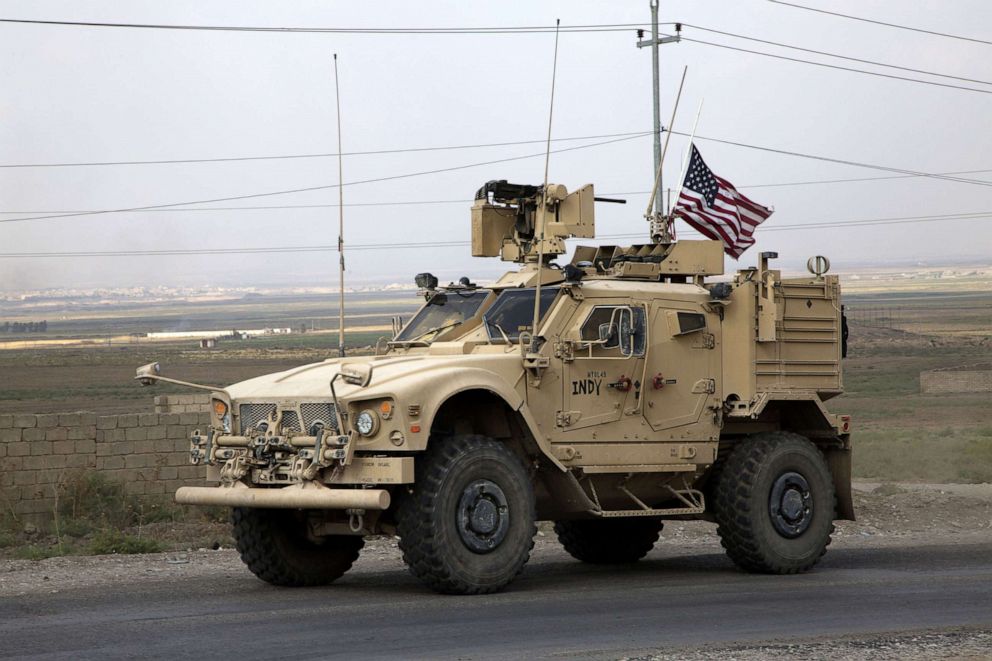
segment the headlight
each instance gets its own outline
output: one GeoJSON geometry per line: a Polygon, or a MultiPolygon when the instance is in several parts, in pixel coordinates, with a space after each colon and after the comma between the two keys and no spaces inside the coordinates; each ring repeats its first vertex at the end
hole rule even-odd
{"type": "Polygon", "coordinates": [[[226,433],[231,433],[231,418],[228,405],[224,401],[217,399],[212,399],[212,410],[214,415],[223,428],[226,433]]]}
{"type": "Polygon", "coordinates": [[[371,410],[363,410],[355,417],[355,429],[363,436],[369,437],[373,435],[377,432],[379,425],[379,419],[375,412],[371,410]]]}

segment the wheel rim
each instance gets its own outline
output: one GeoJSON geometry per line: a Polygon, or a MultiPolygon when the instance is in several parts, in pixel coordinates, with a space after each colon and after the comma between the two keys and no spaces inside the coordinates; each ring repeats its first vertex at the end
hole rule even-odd
{"type": "Polygon", "coordinates": [[[813,517],[813,498],[808,482],[801,474],[794,472],[786,472],[780,476],[773,485],[769,501],[769,507],[773,526],[778,533],[784,537],[792,539],[799,536],[809,528],[813,517]]]}
{"type": "Polygon", "coordinates": [[[500,487],[490,480],[480,479],[472,482],[464,489],[458,504],[457,517],[459,534],[466,547],[475,553],[484,554],[494,551],[505,538],[509,529],[510,515],[506,496],[500,487]]]}

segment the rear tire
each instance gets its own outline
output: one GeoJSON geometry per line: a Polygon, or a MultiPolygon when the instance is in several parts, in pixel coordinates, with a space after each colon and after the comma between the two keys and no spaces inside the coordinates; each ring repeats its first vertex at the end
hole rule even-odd
{"type": "Polygon", "coordinates": [[[364,539],[359,536],[340,535],[312,538],[307,535],[307,522],[302,512],[295,510],[233,508],[232,515],[233,533],[240,556],[251,572],[262,580],[274,585],[296,587],[325,585],[340,577],[352,566],[364,544],[364,539]]]}
{"type": "Polygon", "coordinates": [[[769,432],[752,435],[733,448],[718,478],[715,490],[714,511],[722,544],[735,564],[748,572],[783,574],[799,573],[811,569],[825,553],[832,533],[836,507],[835,494],[831,474],[822,453],[806,438],[790,432],[769,432]]]}
{"type": "Polygon", "coordinates": [[[432,442],[423,458],[417,460],[414,489],[401,500],[397,513],[398,544],[411,573],[433,590],[447,594],[478,594],[498,591],[513,580],[529,559],[535,533],[535,500],[529,476],[521,460],[505,445],[481,435],[464,435],[432,442]]]}
{"type": "Polygon", "coordinates": [[[580,561],[593,564],[628,564],[640,560],[651,550],[659,538],[664,523],[659,519],[634,517],[629,518],[559,521],[555,523],[554,528],[559,540],[567,552],[580,561]]]}

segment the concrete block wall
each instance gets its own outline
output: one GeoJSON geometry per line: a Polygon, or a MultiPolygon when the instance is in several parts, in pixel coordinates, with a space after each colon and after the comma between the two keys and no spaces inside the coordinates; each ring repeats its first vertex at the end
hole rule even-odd
{"type": "Polygon", "coordinates": [[[19,520],[46,523],[51,517],[57,489],[75,474],[87,471],[98,471],[109,480],[123,483],[127,494],[146,502],[163,502],[180,486],[204,484],[205,467],[188,464],[189,433],[197,427],[204,428],[209,424],[209,413],[152,413],[100,416],[86,412],[57,414],[0,414],[0,506],[8,516],[12,512],[19,520]]]}
{"type": "Polygon", "coordinates": [[[922,394],[964,393],[973,393],[992,392],[992,369],[967,371],[963,370],[939,370],[920,373],[920,386],[922,394]]]}
{"type": "Polygon", "coordinates": [[[155,413],[194,413],[209,412],[209,394],[204,393],[200,394],[164,395],[154,397],[155,413]]]}

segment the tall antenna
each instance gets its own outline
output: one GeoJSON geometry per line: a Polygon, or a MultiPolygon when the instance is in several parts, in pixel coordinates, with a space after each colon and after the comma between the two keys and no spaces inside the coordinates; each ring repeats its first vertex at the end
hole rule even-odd
{"type": "Polygon", "coordinates": [[[344,246],[343,171],[340,101],[340,95],[338,78],[337,53],[333,56],[334,64],[337,122],[338,162],[339,168],[339,232],[338,241],[339,263],[339,331],[338,345],[340,358],[345,356],[345,303],[344,280],[345,267],[344,246]]]}
{"type": "Polygon", "coordinates": [[[661,200],[658,196],[662,180],[662,169],[678,107],[688,67],[685,65],[673,107],[671,119],[666,132],[665,142],[658,161],[656,175],[650,198],[645,213],[645,217],[650,223],[649,235],[652,242],[658,240],[662,243],[669,243],[671,239],[668,219],[661,215],[658,209],[660,205],[656,205],[656,199],[661,200]]]}
{"type": "Polygon", "coordinates": [[[543,247],[545,235],[547,204],[547,194],[550,153],[555,87],[557,64],[557,56],[559,36],[560,17],[556,22],[554,54],[547,138],[541,212],[538,216],[541,220],[538,244],[537,278],[535,292],[534,312],[531,339],[531,352],[536,352],[537,346],[538,325],[540,318],[540,308],[541,278],[543,266],[543,247]]]}

